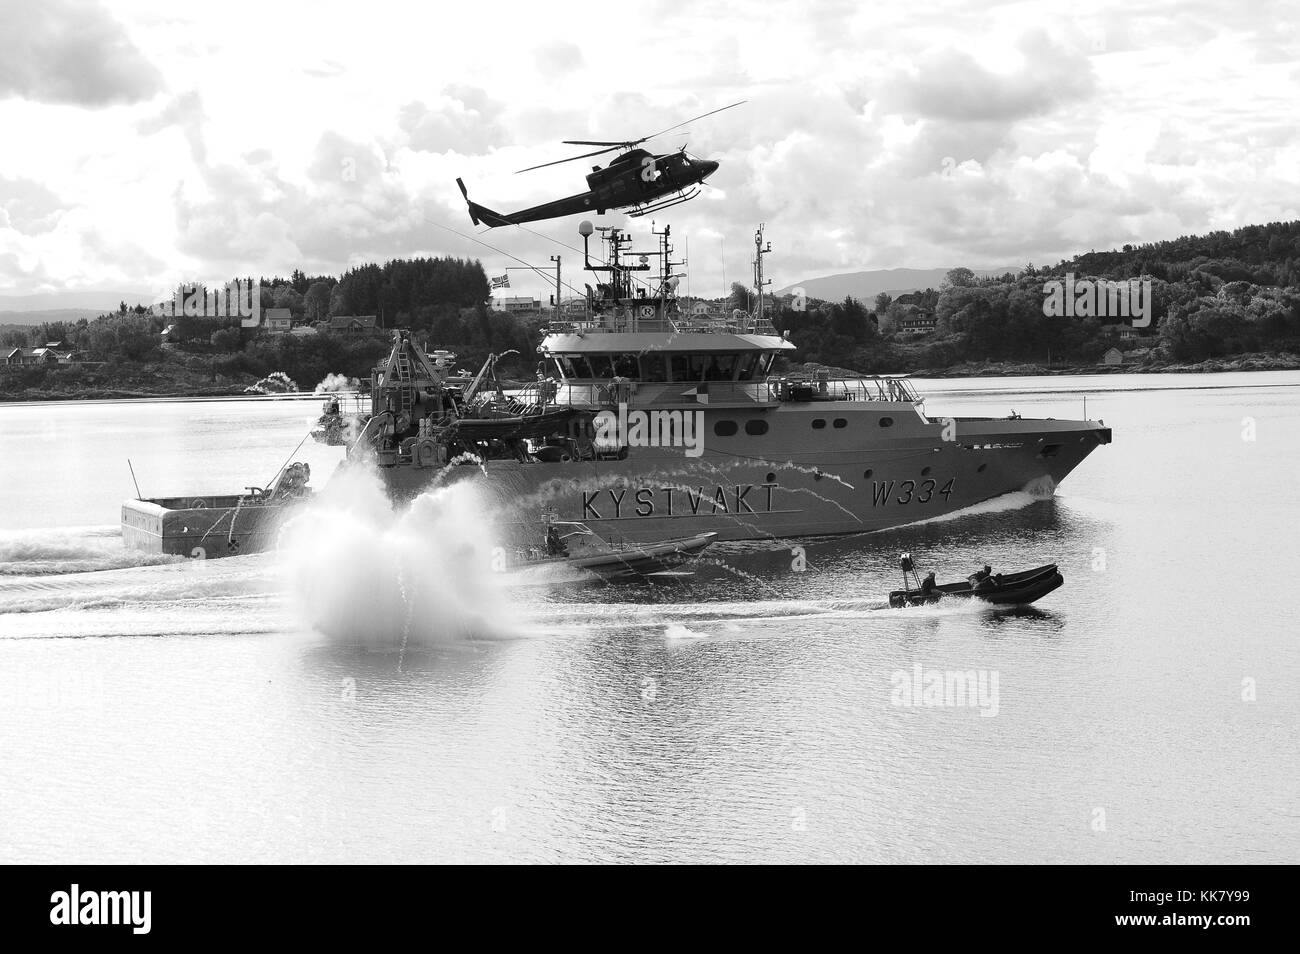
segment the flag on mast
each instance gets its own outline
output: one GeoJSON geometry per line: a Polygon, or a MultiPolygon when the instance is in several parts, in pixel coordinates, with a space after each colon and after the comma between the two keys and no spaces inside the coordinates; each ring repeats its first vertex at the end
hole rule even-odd
{"type": "Polygon", "coordinates": [[[498,277],[491,278],[491,286],[493,289],[498,288],[506,288],[510,287],[508,273],[498,277]]]}

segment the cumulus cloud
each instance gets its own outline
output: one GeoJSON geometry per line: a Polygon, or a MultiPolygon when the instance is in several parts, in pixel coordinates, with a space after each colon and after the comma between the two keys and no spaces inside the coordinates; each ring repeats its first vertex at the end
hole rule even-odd
{"type": "Polygon", "coordinates": [[[20,232],[31,235],[53,229],[66,204],[52,191],[42,184],[33,180],[20,177],[11,178],[0,174],[0,227],[9,226],[20,232]]]}
{"type": "Polygon", "coordinates": [[[534,58],[539,72],[544,79],[569,74],[583,67],[586,63],[581,50],[576,44],[566,40],[557,40],[541,44],[534,52],[534,58]]]}
{"type": "Polygon", "coordinates": [[[121,25],[98,3],[75,0],[44,0],[40,3],[8,2],[0,6],[0,34],[4,39],[4,50],[0,60],[0,96],[15,96],[41,102],[97,107],[148,99],[161,89],[163,84],[159,70],[134,46],[121,25]]]}
{"type": "Polygon", "coordinates": [[[926,51],[912,66],[908,73],[897,78],[896,101],[924,117],[962,121],[1013,120],[1043,114],[1062,104],[1085,97],[1092,91],[1094,82],[1091,62],[1082,49],[1072,49],[1053,40],[1042,29],[1026,33],[1015,46],[1021,61],[1008,71],[996,71],[981,64],[968,50],[953,45],[926,51]]]}
{"type": "MultiPolygon", "coordinates": [[[[506,212],[576,192],[598,157],[516,177],[514,170],[586,151],[560,139],[633,139],[742,98],[750,102],[648,143],[659,152],[681,147],[722,164],[700,197],[660,217],[691,258],[691,291],[709,291],[749,274],[753,229],[763,221],[776,252],[768,264],[776,284],[863,268],[1053,261],[1081,250],[1300,216],[1300,135],[1290,117],[1300,84],[1294,5],[1267,0],[1258,25],[1224,24],[1210,0],[1154,0],[1140,8],[1109,0],[1082,14],[1067,0],[1027,8],[938,0],[893,10],[845,0],[692,3],[661,0],[559,25],[544,7],[489,21],[474,7],[408,12],[400,32],[380,10],[347,26],[267,8],[260,30],[224,32],[226,13],[209,7],[129,20],[126,31],[89,6],[78,31],[50,28],[73,7],[58,0],[44,12],[4,12],[4,34],[38,41],[0,63],[7,154],[0,194],[0,261],[17,284],[130,280],[157,261],[167,280],[289,270],[337,272],[359,262],[423,254],[469,255],[500,269],[510,254],[543,266],[550,254],[564,254],[565,277],[575,280],[576,218],[474,234],[454,180],[462,175],[476,200],[506,212]],[[90,56],[73,71],[51,45],[86,35],[86,25],[125,42],[111,68],[144,63],[133,42],[169,77],[184,76],[186,91],[114,114],[43,105],[54,101],[95,106],[153,95],[161,81],[104,84],[102,57],[90,56]],[[472,43],[449,44],[428,58],[428,35],[488,36],[492,55],[472,43]],[[633,47],[607,42],[611,32],[636,39],[633,47]]],[[[542,279],[518,273],[519,291],[545,293],[542,279]]],[[[613,213],[597,224],[630,224],[613,213]]],[[[630,220],[639,237],[649,221],[630,220]]]]}
{"type": "Polygon", "coordinates": [[[380,143],[350,140],[336,133],[322,134],[301,177],[287,174],[265,154],[253,163],[222,163],[201,169],[201,188],[181,191],[176,198],[177,248],[204,261],[217,278],[227,274],[287,272],[295,267],[336,272],[348,264],[413,253],[427,229],[422,222],[421,199],[391,168],[380,143]]]}
{"type": "Polygon", "coordinates": [[[446,87],[436,101],[430,104],[419,101],[408,102],[399,109],[399,128],[405,133],[409,147],[417,151],[434,152],[456,151],[465,154],[483,153],[505,142],[505,133],[497,121],[504,111],[503,106],[490,98],[483,89],[465,85],[454,85],[446,87]]]}
{"type": "Polygon", "coordinates": [[[195,161],[201,163],[205,161],[207,153],[203,133],[206,118],[199,93],[193,89],[173,98],[156,113],[138,122],[135,127],[143,135],[148,136],[174,126],[183,132],[195,161]]]}

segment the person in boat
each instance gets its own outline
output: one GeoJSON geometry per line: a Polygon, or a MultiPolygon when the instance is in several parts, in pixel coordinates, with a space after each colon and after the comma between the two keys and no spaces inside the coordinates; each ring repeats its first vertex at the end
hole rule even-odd
{"type": "Polygon", "coordinates": [[[977,572],[972,579],[974,580],[974,592],[979,593],[985,593],[990,592],[996,589],[998,585],[993,576],[990,565],[985,564],[982,570],[977,572]]]}
{"type": "Polygon", "coordinates": [[[923,596],[938,595],[937,585],[934,571],[930,571],[923,580],[921,584],[920,594],[923,596]]]}
{"type": "Polygon", "coordinates": [[[555,525],[551,525],[547,527],[545,544],[548,556],[568,556],[568,548],[555,525]]]}

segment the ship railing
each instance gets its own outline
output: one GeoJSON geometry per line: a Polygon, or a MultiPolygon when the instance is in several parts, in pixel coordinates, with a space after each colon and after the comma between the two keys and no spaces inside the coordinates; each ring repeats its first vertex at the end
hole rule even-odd
{"type": "Polygon", "coordinates": [[[322,392],[312,396],[320,401],[322,408],[329,399],[337,402],[339,414],[344,417],[357,414],[368,414],[371,409],[371,394],[357,391],[338,391],[334,392],[322,392]]]}
{"type": "Polygon", "coordinates": [[[808,374],[796,372],[779,379],[777,394],[779,400],[795,402],[814,400],[857,401],[869,402],[923,404],[907,378],[879,376],[844,377],[832,378],[828,375],[808,374]]]}
{"type": "Polygon", "coordinates": [[[552,321],[545,327],[545,332],[555,334],[625,333],[676,333],[683,330],[679,323],[670,318],[629,316],[621,314],[607,313],[587,321],[552,321]]]}
{"type": "Polygon", "coordinates": [[[712,317],[701,315],[682,315],[675,317],[643,317],[616,312],[605,312],[590,320],[580,321],[550,321],[545,331],[552,334],[631,333],[749,334],[777,336],[778,332],[772,321],[766,318],[759,319],[752,316],[734,317],[712,317]]]}
{"type": "Polygon", "coordinates": [[[854,400],[918,404],[922,402],[909,380],[899,377],[875,376],[870,377],[830,379],[826,382],[829,390],[842,390],[845,394],[844,400],[854,400]]]}
{"type": "Polygon", "coordinates": [[[769,404],[815,400],[856,401],[921,405],[923,401],[906,378],[882,376],[867,376],[856,378],[814,379],[798,373],[754,382],[723,380],[708,380],[697,382],[642,382],[626,379],[586,383],[545,381],[506,391],[510,398],[527,407],[614,407],[623,402],[631,403],[636,396],[647,398],[649,389],[657,389],[658,394],[647,403],[678,402],[694,388],[701,402],[725,403],[731,401],[769,404]]]}

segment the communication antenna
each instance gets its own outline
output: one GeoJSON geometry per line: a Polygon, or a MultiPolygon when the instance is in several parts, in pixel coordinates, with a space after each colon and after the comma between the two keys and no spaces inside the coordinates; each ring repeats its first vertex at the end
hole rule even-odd
{"type": "Polygon", "coordinates": [[[764,244],[763,233],[765,226],[761,222],[755,234],[755,244],[754,273],[755,289],[758,300],[755,316],[758,321],[762,321],[764,314],[764,287],[771,284],[771,280],[764,280],[763,263],[763,256],[771,251],[770,241],[764,244]]]}

